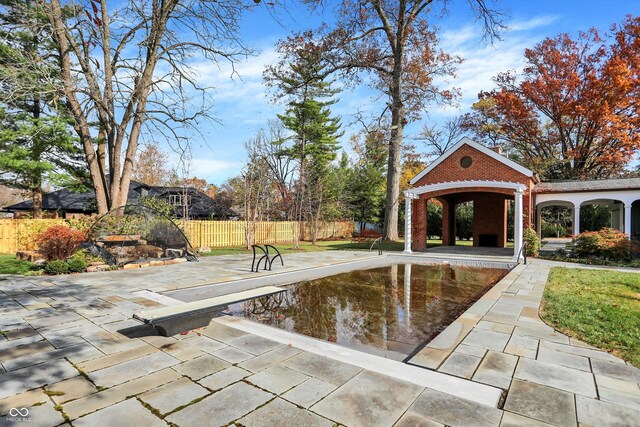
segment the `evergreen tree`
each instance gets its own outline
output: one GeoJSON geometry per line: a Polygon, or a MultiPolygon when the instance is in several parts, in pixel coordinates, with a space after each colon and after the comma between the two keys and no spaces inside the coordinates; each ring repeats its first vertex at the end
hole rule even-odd
{"type": "Polygon", "coordinates": [[[298,162],[298,181],[294,217],[298,220],[306,219],[312,223],[312,241],[315,245],[318,222],[322,219],[323,207],[327,197],[326,179],[332,163],[336,158],[337,151],[340,147],[338,141],[340,136],[340,117],[332,117],[330,107],[337,102],[333,97],[340,91],[332,87],[332,82],[325,80],[325,65],[320,51],[316,49],[306,49],[304,44],[296,46],[281,44],[278,49],[283,58],[277,65],[268,67],[265,73],[265,82],[275,90],[275,99],[285,99],[287,103],[285,113],[278,116],[285,128],[291,131],[291,145],[282,148],[282,152],[298,162]]]}
{"type": "Polygon", "coordinates": [[[87,177],[82,167],[82,157],[79,145],[69,132],[70,122],[59,113],[57,59],[54,53],[56,47],[52,44],[49,24],[38,3],[27,0],[0,0],[0,100],[0,183],[16,188],[27,190],[32,194],[34,217],[41,217],[43,182],[48,181],[54,184],[82,188],[87,177]]]}

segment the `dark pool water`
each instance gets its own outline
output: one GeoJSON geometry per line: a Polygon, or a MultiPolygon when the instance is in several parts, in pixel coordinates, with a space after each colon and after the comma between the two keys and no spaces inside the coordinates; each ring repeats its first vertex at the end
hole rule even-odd
{"type": "Polygon", "coordinates": [[[506,274],[509,270],[439,265],[396,264],[390,266],[356,271],[285,286],[287,292],[274,296],[240,303],[229,306],[228,314],[244,317],[276,327],[391,358],[402,360],[423,344],[432,339],[477,300],[506,274]]]}

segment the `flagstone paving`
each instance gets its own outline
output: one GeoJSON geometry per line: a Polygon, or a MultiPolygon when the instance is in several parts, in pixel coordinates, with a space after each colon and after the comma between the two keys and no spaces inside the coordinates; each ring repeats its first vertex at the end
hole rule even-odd
{"type": "MultiPolygon", "coordinates": [[[[372,371],[261,336],[251,334],[214,321],[208,327],[173,337],[161,337],[151,328],[131,319],[132,312],[173,302],[159,293],[257,276],[249,272],[250,256],[234,255],[163,267],[54,277],[0,277],[0,425],[19,425],[6,416],[12,408],[28,408],[33,425],[110,426],[114,425],[177,426],[208,425],[278,426],[283,425],[331,426],[337,423],[349,426],[455,426],[636,425],[640,417],[640,371],[621,360],[553,330],[540,320],[537,313],[550,268],[562,264],[538,260],[516,267],[469,310],[409,361],[412,365],[504,390],[500,407],[488,406],[422,385],[372,371]]],[[[335,252],[288,255],[286,268],[257,274],[266,277],[280,272],[344,263],[372,256],[367,253],[335,252]]]]}

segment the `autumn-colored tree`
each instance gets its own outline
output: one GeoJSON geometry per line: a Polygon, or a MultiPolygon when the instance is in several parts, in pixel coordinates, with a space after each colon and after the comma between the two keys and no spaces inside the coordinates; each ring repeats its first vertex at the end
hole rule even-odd
{"type": "Polygon", "coordinates": [[[462,129],[469,132],[473,135],[473,139],[477,142],[490,147],[495,147],[502,146],[507,144],[505,133],[501,127],[500,120],[496,105],[496,101],[493,97],[481,96],[480,99],[473,104],[470,112],[463,115],[461,125],[462,129]]]}
{"type": "Polygon", "coordinates": [[[168,159],[168,155],[155,144],[150,144],[137,154],[135,161],[135,167],[133,168],[132,179],[151,186],[165,185],[171,179],[171,172],[167,166],[168,159]]]}
{"type": "Polygon", "coordinates": [[[640,149],[640,37],[640,18],[628,16],[620,26],[613,26],[611,36],[602,36],[594,29],[579,34],[576,39],[564,34],[547,39],[525,52],[527,64],[522,73],[509,72],[498,75],[495,79],[499,89],[480,95],[483,111],[476,107],[476,112],[484,114],[490,112],[492,116],[485,115],[487,126],[492,128],[499,127],[509,145],[517,151],[526,166],[539,172],[546,178],[567,179],[601,178],[619,174],[632,158],[634,151],[640,149]]]}
{"type": "MultiPolygon", "coordinates": [[[[386,199],[384,225],[384,238],[391,240],[398,240],[398,209],[400,196],[401,154],[405,124],[420,117],[429,103],[448,103],[455,97],[456,91],[444,89],[437,84],[445,77],[452,75],[459,58],[453,57],[438,49],[438,39],[432,27],[427,24],[427,16],[435,17],[447,8],[446,0],[344,0],[338,10],[335,30],[319,30],[321,37],[320,45],[331,70],[337,71],[352,83],[358,84],[364,81],[380,93],[383,100],[380,113],[384,114],[388,135],[388,148],[386,199]]],[[[469,5],[485,25],[486,34],[493,36],[501,26],[498,15],[485,0],[468,0],[469,5]]],[[[289,40],[295,44],[305,34],[298,34],[289,40]]]]}
{"type": "Polygon", "coordinates": [[[426,165],[422,155],[416,151],[415,145],[407,143],[403,147],[403,154],[401,168],[400,191],[408,190],[411,186],[409,181],[424,169],[426,165]]]}

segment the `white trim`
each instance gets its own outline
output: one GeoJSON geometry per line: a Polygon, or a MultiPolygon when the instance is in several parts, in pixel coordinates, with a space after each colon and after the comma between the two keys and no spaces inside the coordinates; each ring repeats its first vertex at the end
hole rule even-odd
{"type": "Polygon", "coordinates": [[[627,239],[631,240],[632,210],[632,205],[630,204],[625,204],[624,207],[624,232],[627,236],[627,239]]]}
{"type": "Polygon", "coordinates": [[[411,248],[412,244],[412,203],[414,198],[409,195],[405,195],[405,232],[404,249],[404,253],[410,254],[412,252],[411,248]]]}
{"type": "Polygon", "coordinates": [[[516,190],[515,195],[514,220],[514,254],[513,261],[519,262],[523,257],[520,251],[522,247],[523,243],[523,190],[516,190]]]}
{"type": "Polygon", "coordinates": [[[620,191],[598,190],[587,192],[565,192],[535,193],[536,206],[540,206],[544,207],[556,204],[560,202],[572,204],[573,206],[582,205],[588,202],[595,201],[603,201],[607,200],[614,201],[619,201],[625,204],[631,204],[636,200],[640,200],[640,190],[634,189],[620,191]]]}
{"type": "Polygon", "coordinates": [[[423,186],[410,189],[405,191],[405,197],[410,197],[410,195],[417,197],[418,195],[430,192],[443,190],[464,188],[473,187],[484,187],[506,189],[510,189],[516,191],[524,191],[528,188],[525,185],[518,183],[498,181],[457,181],[453,182],[449,182],[433,184],[423,186]]]}
{"type": "Polygon", "coordinates": [[[410,180],[410,184],[414,184],[441,163],[452,154],[465,144],[483,153],[513,169],[529,177],[533,177],[534,173],[530,170],[517,163],[474,141],[467,137],[463,137],[461,140],[439,157],[413,178],[410,180]]]}

